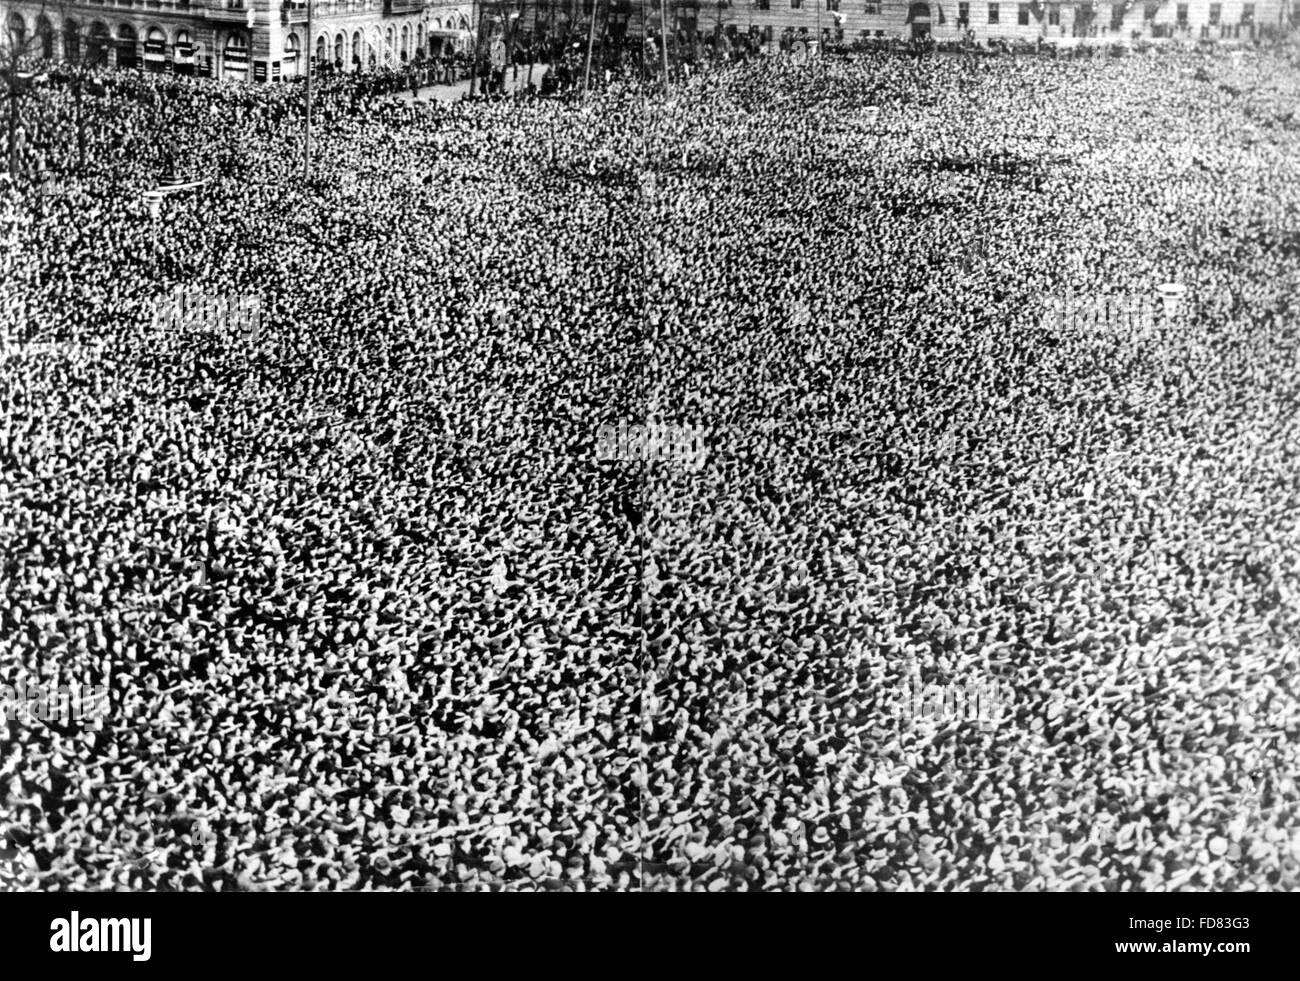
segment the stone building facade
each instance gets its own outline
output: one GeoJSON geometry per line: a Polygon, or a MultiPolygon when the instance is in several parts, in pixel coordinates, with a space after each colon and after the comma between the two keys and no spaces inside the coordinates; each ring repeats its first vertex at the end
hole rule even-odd
{"type": "Polygon", "coordinates": [[[1128,2],[1008,2],[1004,0],[942,0],[930,3],[905,0],[738,0],[728,3],[688,0],[676,4],[675,20],[680,28],[694,21],[698,30],[706,34],[728,24],[745,33],[751,26],[778,38],[787,28],[814,39],[821,35],[829,42],[839,36],[848,42],[860,37],[907,38],[932,34],[938,40],[956,40],[969,30],[978,41],[1015,40],[1078,43],[1077,39],[1128,41],[1136,37],[1182,39],[1249,40],[1291,21],[1294,0],[1139,0],[1128,2]]]}
{"type": "MultiPolygon", "coordinates": [[[[20,0],[4,4],[5,44],[16,45],[27,55],[101,66],[262,82],[290,79],[304,72],[307,43],[307,4],[289,0],[20,0]]],[[[435,55],[469,44],[472,4],[431,0],[312,0],[312,43],[317,65],[329,64],[345,71],[402,65],[419,51],[435,55]]]]}

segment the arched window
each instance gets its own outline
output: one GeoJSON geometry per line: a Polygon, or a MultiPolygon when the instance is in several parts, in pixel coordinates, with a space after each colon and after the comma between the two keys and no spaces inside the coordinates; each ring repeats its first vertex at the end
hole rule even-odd
{"type": "Polygon", "coordinates": [[[360,31],[355,31],[352,36],[351,55],[351,66],[354,71],[361,66],[362,55],[362,35],[360,31]]]}
{"type": "Polygon", "coordinates": [[[120,24],[118,30],[115,47],[117,51],[117,64],[120,69],[135,69],[138,65],[137,36],[135,28],[129,24],[120,24]]]}
{"type": "Polygon", "coordinates": [[[282,62],[282,77],[295,77],[300,72],[300,41],[296,34],[290,33],[285,38],[282,62]]]}
{"type": "Polygon", "coordinates": [[[14,12],[9,15],[7,23],[7,42],[9,50],[22,52],[26,42],[27,31],[25,22],[20,14],[14,12]]]}
{"type": "Polygon", "coordinates": [[[249,67],[249,56],[247,38],[240,32],[231,32],[226,36],[225,43],[222,53],[222,77],[247,80],[249,67]]]}
{"type": "Polygon", "coordinates": [[[111,35],[107,26],[102,22],[97,21],[92,24],[90,29],[87,47],[86,59],[88,64],[96,67],[106,65],[108,60],[108,50],[112,41],[111,35]]]}
{"type": "Polygon", "coordinates": [[[65,59],[74,63],[79,60],[81,53],[79,25],[73,20],[68,19],[64,23],[63,33],[64,55],[65,59]]]}
{"type": "Polygon", "coordinates": [[[144,46],[144,57],[146,69],[153,71],[163,71],[165,67],[165,58],[167,46],[166,34],[160,27],[150,26],[146,31],[144,46]]]}
{"type": "Polygon", "coordinates": [[[39,40],[40,57],[44,59],[52,59],[54,54],[54,30],[52,22],[43,14],[38,17],[36,24],[36,33],[39,40]]]}
{"type": "Polygon", "coordinates": [[[325,62],[327,49],[326,39],[324,35],[318,37],[316,44],[315,57],[316,64],[325,62]]]}
{"type": "Polygon", "coordinates": [[[196,57],[196,49],[189,31],[182,29],[177,31],[173,51],[173,59],[174,69],[178,74],[187,75],[193,75],[196,57]]]}
{"type": "Polygon", "coordinates": [[[335,36],[334,51],[335,61],[336,67],[341,68],[344,64],[345,37],[341,32],[335,36]]]}

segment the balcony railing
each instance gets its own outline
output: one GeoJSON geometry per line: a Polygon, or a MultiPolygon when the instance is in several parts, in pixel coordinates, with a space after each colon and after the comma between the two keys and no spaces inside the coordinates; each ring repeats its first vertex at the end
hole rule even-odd
{"type": "Polygon", "coordinates": [[[212,0],[207,7],[207,17],[211,19],[234,22],[234,21],[247,22],[249,10],[246,0],[212,0]]]}
{"type": "MultiPolygon", "coordinates": [[[[425,9],[428,0],[383,0],[382,5],[364,0],[313,0],[315,16],[322,16],[369,11],[379,8],[384,16],[399,14],[417,13],[425,9]]],[[[282,24],[293,24],[304,23],[307,18],[307,7],[306,0],[284,0],[280,7],[280,19],[282,24]]]]}

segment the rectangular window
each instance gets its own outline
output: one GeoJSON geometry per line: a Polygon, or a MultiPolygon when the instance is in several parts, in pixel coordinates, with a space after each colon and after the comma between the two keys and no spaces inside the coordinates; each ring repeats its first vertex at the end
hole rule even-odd
{"type": "Polygon", "coordinates": [[[969,25],[969,2],[958,2],[958,24],[964,26],[969,25]]]}
{"type": "Polygon", "coordinates": [[[1017,23],[1021,26],[1026,26],[1029,24],[1030,12],[1028,3],[1018,3],[1017,16],[1017,23]]]}
{"type": "Polygon", "coordinates": [[[826,9],[829,11],[838,12],[840,7],[840,0],[826,0],[826,9]]]}
{"type": "Polygon", "coordinates": [[[999,3],[988,3],[988,13],[987,22],[990,24],[999,24],[999,3]]]}
{"type": "Polygon", "coordinates": [[[880,5],[879,0],[866,0],[864,7],[864,13],[868,15],[880,15],[880,5]]]}
{"type": "Polygon", "coordinates": [[[1060,26],[1060,4],[1048,4],[1048,23],[1052,26],[1060,26]]]}
{"type": "Polygon", "coordinates": [[[1188,4],[1184,3],[1176,4],[1176,21],[1181,27],[1186,27],[1188,23],[1188,4]]]}
{"type": "Polygon", "coordinates": [[[791,9],[800,9],[802,5],[802,0],[790,0],[791,9]]]}
{"type": "Polygon", "coordinates": [[[1254,23],[1255,13],[1255,3],[1245,3],[1242,8],[1241,19],[1241,24],[1246,25],[1250,25],[1254,23]]]}
{"type": "Polygon", "coordinates": [[[1220,23],[1221,9],[1221,3],[1211,3],[1209,6],[1209,25],[1217,25],[1220,23]]]}

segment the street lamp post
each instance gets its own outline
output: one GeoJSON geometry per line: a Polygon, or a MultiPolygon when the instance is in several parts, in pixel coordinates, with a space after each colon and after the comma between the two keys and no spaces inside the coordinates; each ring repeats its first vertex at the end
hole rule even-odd
{"type": "Polygon", "coordinates": [[[668,0],[660,0],[661,12],[661,56],[665,96],[670,92],[668,48],[668,32],[669,28],[668,9],[668,0]]]}
{"type": "Polygon", "coordinates": [[[582,100],[585,101],[587,94],[594,44],[595,32],[598,8],[598,0],[592,0],[592,8],[583,79],[582,100]]]}
{"type": "Polygon", "coordinates": [[[313,49],[312,34],[312,8],[313,0],[307,0],[307,37],[305,45],[306,66],[306,96],[305,119],[304,160],[304,181],[310,181],[311,151],[312,97],[312,53],[313,49]]]}
{"type": "Polygon", "coordinates": [[[819,61],[821,56],[822,33],[821,26],[821,11],[824,0],[814,0],[816,7],[816,29],[817,33],[816,42],[816,50],[819,61]]]}
{"type": "Polygon", "coordinates": [[[474,34],[471,60],[469,94],[470,98],[474,97],[478,69],[479,37],[481,29],[482,14],[481,10],[476,13],[475,3],[471,2],[471,20],[474,26],[474,34]]]}

